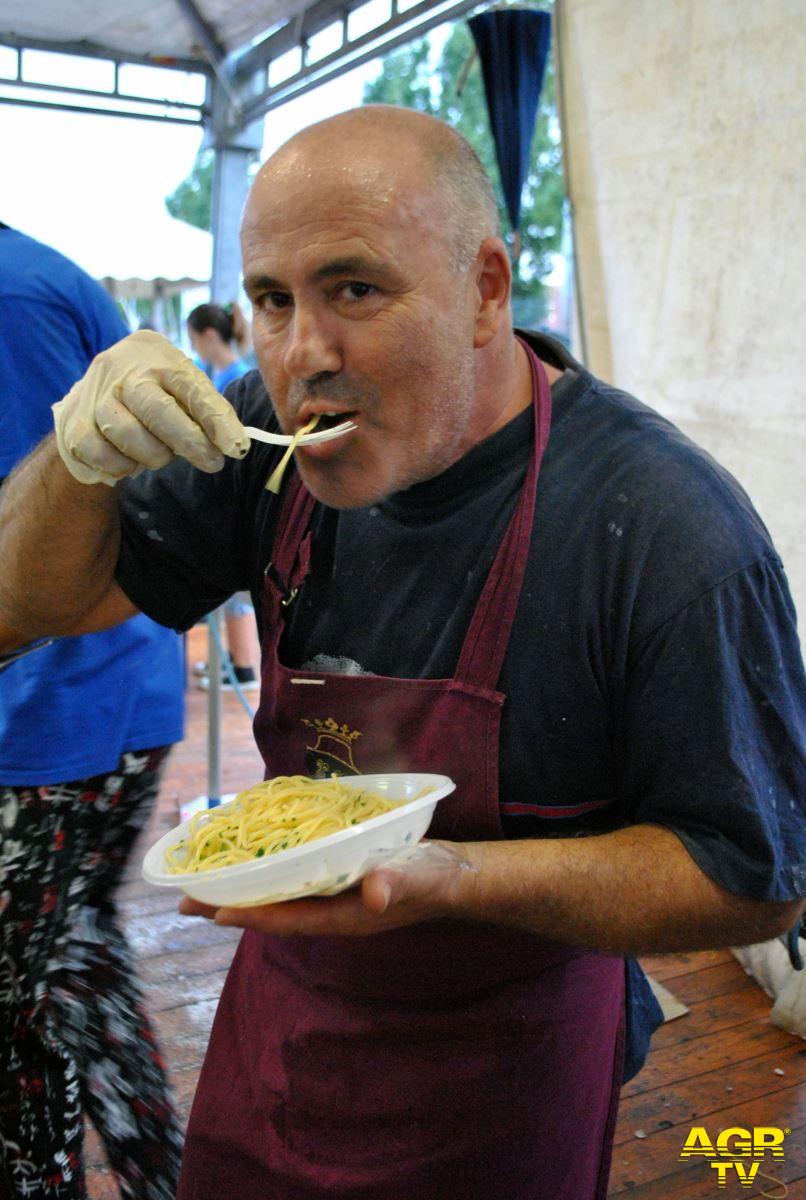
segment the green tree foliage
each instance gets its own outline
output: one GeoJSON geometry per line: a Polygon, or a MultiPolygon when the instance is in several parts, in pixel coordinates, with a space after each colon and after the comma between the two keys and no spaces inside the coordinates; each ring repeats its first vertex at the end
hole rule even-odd
{"type": "Polygon", "coordinates": [[[210,151],[203,151],[198,154],[190,174],[165,200],[166,207],[170,215],[200,229],[211,230],[212,189],[214,162],[214,154],[210,151]]]}
{"type": "MultiPolygon", "coordinates": [[[[436,64],[428,36],[404,46],[385,57],[379,76],[364,88],[363,103],[384,103],[402,105],[440,117],[460,131],[473,146],[495,184],[503,230],[509,229],[486,104],[481,70],[477,58],[470,69],[459,96],[456,88],[475,46],[468,25],[463,21],[455,23],[436,64]]],[[[521,219],[522,248],[513,283],[513,305],[518,325],[537,326],[545,312],[545,289],[540,281],[551,271],[551,253],[560,249],[564,192],[559,127],[556,109],[553,65],[550,56],[546,66],[529,167],[522,198],[521,219]]]]}

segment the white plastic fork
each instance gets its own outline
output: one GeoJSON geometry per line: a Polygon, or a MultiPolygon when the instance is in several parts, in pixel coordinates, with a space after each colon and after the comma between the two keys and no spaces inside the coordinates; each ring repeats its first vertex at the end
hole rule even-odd
{"type": "MultiPolygon", "coordinates": [[[[331,428],[305,434],[298,439],[297,445],[302,445],[323,442],[339,437],[357,428],[355,423],[349,420],[331,428]]],[[[244,426],[244,432],[253,440],[276,445],[289,446],[294,439],[294,435],[290,435],[268,432],[259,428],[250,426],[244,426]]]]}

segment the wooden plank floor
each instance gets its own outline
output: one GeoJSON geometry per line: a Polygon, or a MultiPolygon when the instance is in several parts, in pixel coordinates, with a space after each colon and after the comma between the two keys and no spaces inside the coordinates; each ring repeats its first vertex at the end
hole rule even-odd
{"type": "Polygon", "coordinates": [[[608,1197],[624,1196],[638,1200],[699,1200],[706,1197],[806,1197],[806,1042],[772,1026],[768,1019],[771,1002],[727,950],[646,958],[642,965],[691,1010],[657,1030],[645,1068],[623,1088],[608,1197]],[[729,1126],[775,1126],[792,1130],[784,1142],[784,1161],[773,1166],[770,1158],[759,1167],[787,1185],[788,1191],[759,1175],[752,1187],[743,1187],[735,1177],[718,1189],[716,1172],[704,1160],[680,1161],[680,1150],[693,1125],[704,1126],[712,1139],[729,1126]]]}
{"type": "MultiPolygon", "coordinates": [[[[729,1200],[768,1196],[772,1200],[806,1200],[806,1043],[769,1024],[770,1001],[726,950],[646,959],[645,968],[691,1010],[656,1032],[645,1069],[623,1089],[608,1196],[636,1200],[729,1200]],[[727,1126],[776,1126],[793,1130],[784,1142],[784,1163],[761,1166],[789,1189],[758,1176],[751,1187],[742,1187],[735,1178],[718,1189],[716,1173],[701,1159],[686,1165],[678,1156],[692,1125],[704,1125],[712,1137],[727,1126]]],[[[192,687],[188,692],[187,736],[173,752],[155,811],[132,861],[120,898],[122,917],[139,957],[140,971],[183,1119],[187,1119],[219,993],[239,934],[177,915],[175,894],[152,889],[138,878],[143,850],[177,821],[178,804],[206,791],[206,695],[192,687]]],[[[222,792],[238,790],[261,777],[261,764],[253,744],[250,722],[234,695],[224,695],[222,792]]],[[[88,1189],[91,1200],[118,1200],[119,1194],[94,1131],[87,1126],[88,1189]]],[[[197,630],[190,635],[189,660],[204,656],[203,633],[197,630]]]]}

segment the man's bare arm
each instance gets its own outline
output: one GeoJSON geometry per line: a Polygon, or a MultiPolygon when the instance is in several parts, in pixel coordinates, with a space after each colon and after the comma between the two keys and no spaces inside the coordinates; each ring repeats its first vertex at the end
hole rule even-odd
{"type": "Polygon", "coordinates": [[[487,919],[516,928],[533,929],[545,935],[597,950],[631,954],[664,953],[755,943],[782,934],[793,925],[804,908],[803,901],[776,903],[756,900],[729,892],[702,871],[676,834],[660,826],[638,825],[607,834],[585,838],[499,843],[471,843],[464,847],[470,863],[479,866],[477,872],[466,872],[453,903],[464,916],[486,913],[487,919]]]}
{"type": "Polygon", "coordinates": [[[803,902],[767,903],[732,894],[709,878],[698,866],[675,834],[659,826],[639,825],[624,830],[585,838],[466,843],[431,842],[431,859],[427,851],[401,866],[380,867],[364,879],[360,888],[331,898],[312,898],[253,908],[216,910],[185,897],[180,904],[181,912],[214,917],[220,923],[278,935],[317,934],[364,935],[436,918],[458,918],[532,932],[546,938],[604,952],[639,955],[749,944],[766,940],[789,929],[803,910],[803,902]]]}
{"type": "Polygon", "coordinates": [[[0,492],[0,653],[41,636],[76,634],[109,627],[133,615],[137,610],[113,580],[119,543],[116,490],[102,485],[88,486],[77,482],[64,466],[51,435],[7,479],[0,492]]]}

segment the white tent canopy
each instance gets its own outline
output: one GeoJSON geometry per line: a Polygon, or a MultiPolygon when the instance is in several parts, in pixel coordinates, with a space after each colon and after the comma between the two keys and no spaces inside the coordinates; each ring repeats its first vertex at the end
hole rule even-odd
{"type": "Polygon", "coordinates": [[[78,44],[84,42],[110,50],[130,60],[140,57],[210,61],[211,49],[205,42],[213,40],[224,54],[247,44],[271,27],[291,18],[306,7],[306,0],[205,0],[199,5],[183,4],[173,0],[141,0],[135,5],[129,0],[105,0],[102,5],[93,0],[38,0],[35,5],[28,0],[4,0],[0,27],[22,36],[28,45],[41,41],[78,44]]]}
{"type": "Polygon", "coordinates": [[[89,273],[101,280],[114,296],[141,299],[172,295],[187,288],[209,285],[212,255],[212,237],[210,233],[193,227],[166,214],[160,219],[150,218],[148,224],[128,231],[125,239],[120,238],[110,226],[93,244],[90,261],[82,264],[89,273]]]}

